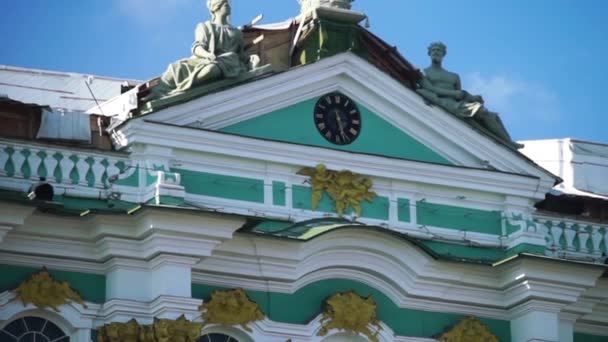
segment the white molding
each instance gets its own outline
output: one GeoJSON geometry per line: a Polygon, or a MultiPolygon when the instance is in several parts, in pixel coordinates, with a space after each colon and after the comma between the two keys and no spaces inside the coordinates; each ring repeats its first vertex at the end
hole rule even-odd
{"type": "Polygon", "coordinates": [[[179,164],[196,162],[201,163],[205,162],[205,153],[214,153],[240,160],[244,158],[272,164],[287,165],[294,167],[314,166],[319,163],[326,164],[329,169],[346,169],[361,174],[399,181],[421,183],[429,185],[441,186],[529,198],[538,200],[544,198],[544,194],[551,188],[552,183],[531,176],[480,169],[427,163],[372,155],[364,155],[312,146],[307,146],[245,137],[189,128],[178,127],[137,120],[127,123],[123,130],[131,144],[161,144],[157,137],[170,135],[174,138],[161,141],[164,145],[201,154],[195,159],[189,154],[190,160],[175,160],[179,164]],[[206,151],[200,151],[201,146],[205,146],[206,151]]]}
{"type": "Polygon", "coordinates": [[[398,306],[430,311],[450,312],[502,319],[510,317],[508,310],[515,305],[535,298],[564,305],[575,302],[582,292],[593,286],[602,270],[582,268],[578,265],[564,264],[560,265],[552,261],[533,261],[511,262],[496,268],[488,266],[436,261],[418,249],[390,235],[353,229],[345,231],[332,232],[305,243],[275,240],[249,236],[237,236],[219,247],[212,256],[204,260],[193,269],[193,282],[228,287],[241,287],[262,291],[293,293],[307,285],[321,280],[338,278],[355,280],[375,288],[387,295],[398,306]],[[547,269],[547,262],[551,262],[551,269],[547,269]],[[225,274],[227,269],[231,270],[231,274],[225,274]],[[360,241],[365,241],[364,248],[360,241]]]}
{"type": "Polygon", "coordinates": [[[183,314],[190,320],[192,320],[201,315],[197,308],[202,304],[202,300],[171,296],[160,296],[148,302],[118,299],[110,299],[100,307],[98,316],[95,322],[95,326],[101,326],[113,322],[126,322],[134,318],[141,324],[153,324],[154,317],[168,319],[176,319],[183,314]]]}

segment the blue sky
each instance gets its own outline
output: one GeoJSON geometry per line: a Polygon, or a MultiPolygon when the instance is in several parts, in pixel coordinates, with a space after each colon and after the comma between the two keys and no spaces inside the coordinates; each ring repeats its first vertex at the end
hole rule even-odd
{"type": "MultiPolygon", "coordinates": [[[[513,138],[520,140],[569,137],[608,143],[608,110],[605,105],[608,94],[608,0],[460,0],[357,0],[353,7],[369,15],[372,31],[394,46],[411,62],[422,69],[429,63],[426,51],[427,43],[438,40],[448,44],[448,53],[444,66],[462,76],[464,89],[483,95],[489,108],[500,113],[513,138]]],[[[160,74],[170,62],[188,55],[196,22],[209,19],[204,0],[14,0],[0,2],[2,44],[0,64],[145,80],[160,74]]],[[[233,25],[245,24],[259,13],[265,14],[264,23],[281,21],[298,14],[299,6],[296,0],[233,0],[233,25]]]]}

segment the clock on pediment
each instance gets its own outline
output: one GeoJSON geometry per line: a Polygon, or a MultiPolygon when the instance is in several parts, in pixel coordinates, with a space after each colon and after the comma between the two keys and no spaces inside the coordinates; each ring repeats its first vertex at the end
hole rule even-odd
{"type": "Polygon", "coordinates": [[[337,92],[323,95],[317,102],[313,112],[315,125],[320,134],[328,141],[337,145],[347,145],[355,141],[359,135],[361,130],[361,114],[355,102],[345,95],[337,92]]]}

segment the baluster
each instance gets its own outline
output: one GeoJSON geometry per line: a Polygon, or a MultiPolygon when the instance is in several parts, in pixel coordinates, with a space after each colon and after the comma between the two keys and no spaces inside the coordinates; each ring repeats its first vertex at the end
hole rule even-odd
{"type": "Polygon", "coordinates": [[[577,231],[573,228],[573,224],[572,223],[568,223],[564,223],[565,229],[564,227],[564,232],[566,239],[566,249],[570,251],[575,251],[576,249],[574,245],[573,244],[575,238],[577,234],[577,231]]]}
{"type": "Polygon", "coordinates": [[[589,248],[587,247],[587,243],[589,239],[590,235],[588,231],[586,226],[584,227],[579,225],[578,229],[579,247],[579,251],[582,253],[589,253],[589,248]]]}
{"type": "Polygon", "coordinates": [[[100,163],[103,167],[103,171],[101,177],[101,182],[103,186],[107,188],[110,185],[108,181],[109,175],[108,171],[108,167],[110,164],[107,159],[104,158],[100,163]]]}
{"type": "Polygon", "coordinates": [[[591,236],[593,251],[594,254],[600,253],[600,245],[603,237],[601,233],[600,232],[600,227],[598,226],[593,226],[591,227],[592,231],[591,236]]]}
{"type": "Polygon", "coordinates": [[[563,233],[563,229],[559,226],[555,225],[553,221],[549,221],[549,222],[551,226],[550,231],[551,229],[551,235],[553,239],[553,246],[557,249],[561,249],[560,240],[563,233]]]}
{"type": "Polygon", "coordinates": [[[49,170],[47,166],[47,158],[52,159],[46,151],[45,151],[40,150],[36,154],[40,160],[40,162],[36,170],[36,173],[39,178],[43,178],[49,180],[49,170]]]}
{"type": "Polygon", "coordinates": [[[94,187],[95,185],[95,178],[94,173],[92,168],[95,161],[93,157],[91,156],[82,156],[81,161],[87,166],[84,170],[84,172],[80,172],[81,178],[84,173],[84,180],[85,184],[89,187],[94,187]]]}
{"type": "Polygon", "coordinates": [[[93,164],[91,169],[93,173],[94,177],[94,186],[99,187],[103,187],[103,185],[102,178],[105,171],[105,167],[102,163],[103,158],[99,157],[94,157],[94,164],[93,164]]]}
{"type": "Polygon", "coordinates": [[[53,151],[49,151],[50,157],[46,159],[48,163],[47,165],[47,169],[50,173],[49,176],[52,176],[56,183],[62,183],[63,179],[63,174],[61,162],[63,161],[64,157],[60,152],[53,151]]]}
{"type": "Polygon", "coordinates": [[[79,170],[78,165],[78,163],[80,159],[77,154],[73,154],[68,157],[71,163],[70,168],[68,175],[69,179],[69,181],[73,184],[78,184],[80,180],[79,170]]]}
{"type": "Polygon", "coordinates": [[[39,155],[38,156],[39,150],[35,149],[31,149],[31,153],[29,157],[29,164],[31,172],[31,177],[32,177],[37,180],[40,178],[39,173],[38,175],[39,168],[42,163],[42,161],[39,155]]]}
{"type": "Polygon", "coordinates": [[[69,156],[60,152],[56,153],[61,157],[60,162],[60,169],[59,167],[60,172],[58,173],[61,177],[64,184],[70,183],[70,172],[71,174],[73,167],[74,169],[74,163],[70,158],[69,156]]]}
{"type": "Polygon", "coordinates": [[[22,172],[22,168],[23,164],[25,161],[25,156],[21,153],[23,149],[17,147],[12,155],[12,159],[14,168],[14,173],[13,175],[17,177],[23,177],[22,172]]]}
{"type": "Polygon", "coordinates": [[[31,177],[32,173],[32,168],[30,164],[30,156],[32,155],[32,151],[28,148],[23,148],[20,152],[20,153],[24,158],[23,162],[20,169],[22,177],[25,179],[29,179],[31,177]]]}
{"type": "Polygon", "coordinates": [[[8,146],[4,145],[0,145],[0,175],[5,175],[7,174],[6,170],[7,164],[11,155],[9,152],[10,150],[8,146]]]}
{"type": "Polygon", "coordinates": [[[75,164],[77,170],[78,184],[85,186],[89,185],[88,184],[87,179],[87,173],[90,167],[89,163],[86,161],[88,157],[85,155],[78,155],[78,160],[75,164]]]}

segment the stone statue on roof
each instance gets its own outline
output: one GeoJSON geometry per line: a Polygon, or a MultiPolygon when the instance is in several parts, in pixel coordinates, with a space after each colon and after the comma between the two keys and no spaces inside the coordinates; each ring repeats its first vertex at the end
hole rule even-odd
{"type": "Polygon", "coordinates": [[[442,42],[435,42],[430,44],[428,51],[432,64],[424,70],[424,76],[419,82],[419,87],[416,91],[425,98],[428,102],[439,106],[451,113],[463,118],[472,118],[491,133],[511,146],[515,148],[520,148],[524,146],[513,141],[503,124],[498,114],[490,111],[484,105],[484,101],[482,97],[478,95],[473,95],[462,89],[459,75],[445,70],[442,66],[443,59],[447,53],[447,48],[442,42]]]}
{"type": "Polygon", "coordinates": [[[230,24],[229,19],[231,12],[231,6],[229,0],[207,0],[207,6],[211,14],[211,20],[197,25],[195,32],[195,40],[192,46],[192,56],[170,64],[161,77],[158,85],[153,86],[150,93],[145,100],[157,99],[168,95],[178,94],[199,86],[226,79],[235,78],[259,65],[259,57],[254,55],[249,56],[244,53],[244,42],[242,32],[230,24]]]}
{"type": "Polygon", "coordinates": [[[338,8],[347,9],[351,9],[352,3],[356,0],[298,0],[301,6],[301,12],[303,13],[307,11],[321,6],[338,8]]]}

